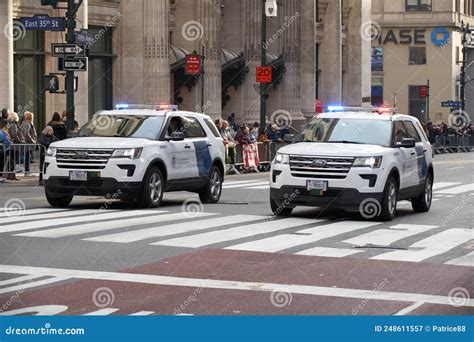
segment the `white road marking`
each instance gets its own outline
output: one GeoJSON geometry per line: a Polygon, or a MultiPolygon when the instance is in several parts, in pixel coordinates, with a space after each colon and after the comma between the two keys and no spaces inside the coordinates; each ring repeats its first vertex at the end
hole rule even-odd
{"type": "Polygon", "coordinates": [[[364,250],[360,250],[336,248],[317,247],[309,249],[305,250],[304,250],[295,254],[299,255],[312,256],[329,257],[338,258],[342,258],[359,253],[364,252],[364,250]]]}
{"type": "Polygon", "coordinates": [[[269,183],[268,185],[262,186],[249,187],[245,187],[244,189],[255,190],[262,190],[269,189],[269,183]]]}
{"type": "Polygon", "coordinates": [[[107,316],[118,311],[119,311],[119,309],[113,308],[106,308],[84,314],[83,316],[107,316]]]}
{"type": "Polygon", "coordinates": [[[245,181],[227,181],[223,183],[223,186],[228,186],[232,185],[245,184],[259,182],[261,182],[261,180],[249,180],[245,181]]]}
{"type": "MultiPolygon", "coordinates": [[[[11,265],[0,265],[0,272],[18,274],[25,274],[80,279],[110,281],[136,283],[169,286],[216,289],[225,290],[262,292],[268,293],[283,288],[287,289],[289,293],[314,296],[319,296],[345,298],[351,298],[373,300],[381,300],[401,302],[416,303],[422,302],[431,304],[450,305],[452,301],[451,297],[439,295],[430,295],[414,293],[379,291],[344,288],[339,288],[305,285],[294,285],[271,283],[246,282],[233,280],[231,281],[210,279],[188,278],[141,274],[111,272],[89,271],[66,269],[58,269],[34,267],[11,265]]],[[[474,307],[474,299],[467,298],[463,306],[470,307],[474,307]]]]}
{"type": "Polygon", "coordinates": [[[32,288],[50,284],[64,281],[69,279],[72,277],[60,277],[52,276],[53,278],[46,279],[33,282],[29,282],[18,285],[0,289],[0,294],[8,293],[10,292],[23,291],[32,288]]]}
{"type": "Polygon", "coordinates": [[[438,182],[433,184],[433,190],[438,190],[444,188],[455,186],[463,183],[455,182],[438,182]]]}
{"type": "MultiPolygon", "coordinates": [[[[224,226],[230,224],[236,224],[260,220],[264,218],[263,216],[241,215],[234,215],[236,216],[218,217],[210,219],[193,221],[192,222],[174,223],[166,226],[162,226],[126,232],[85,239],[87,241],[121,243],[129,243],[148,239],[168,236],[178,234],[202,230],[224,226]]],[[[206,216],[216,215],[218,214],[206,214],[206,216]]]]}
{"type": "Polygon", "coordinates": [[[406,315],[410,313],[420,307],[426,303],[423,302],[416,302],[406,307],[394,314],[396,316],[401,316],[406,315]]]}
{"type": "Polygon", "coordinates": [[[152,315],[156,312],[154,311],[141,311],[134,313],[129,316],[147,316],[152,315]]]}
{"type": "Polygon", "coordinates": [[[229,189],[242,188],[246,188],[252,186],[260,186],[267,185],[269,188],[269,181],[262,181],[258,182],[250,183],[246,184],[228,185],[223,185],[223,189],[229,189]]]}
{"type": "Polygon", "coordinates": [[[38,276],[35,276],[27,275],[25,276],[17,277],[9,279],[2,281],[0,281],[0,286],[6,286],[4,285],[14,284],[22,282],[27,282],[34,279],[38,278],[38,276]]]}
{"type": "Polygon", "coordinates": [[[473,231],[470,229],[450,229],[437,234],[420,241],[410,246],[410,248],[417,249],[419,250],[401,250],[385,253],[371,258],[371,259],[400,261],[409,262],[419,262],[444,253],[472,239],[473,237],[473,231]]]}
{"type": "Polygon", "coordinates": [[[343,241],[345,243],[353,245],[362,247],[367,245],[384,246],[389,246],[393,243],[400,240],[434,229],[438,228],[438,226],[430,225],[399,224],[388,229],[384,228],[362,235],[343,241]]]}
{"type": "Polygon", "coordinates": [[[320,222],[319,220],[310,219],[288,218],[289,219],[276,220],[228,229],[195,235],[167,240],[154,243],[152,245],[196,248],[208,245],[250,237],[257,235],[270,233],[289,228],[292,228],[297,226],[320,222]]]}
{"type": "Polygon", "coordinates": [[[91,223],[80,225],[66,227],[19,234],[15,235],[18,236],[48,238],[60,238],[84,234],[106,231],[116,229],[132,227],[138,225],[143,225],[182,220],[187,218],[185,213],[164,214],[166,211],[156,211],[157,215],[112,221],[105,222],[91,223]]]}
{"type": "Polygon", "coordinates": [[[24,211],[20,211],[22,215],[14,216],[13,217],[13,212],[8,212],[6,211],[11,210],[11,208],[0,208],[0,219],[3,218],[16,217],[18,218],[23,217],[27,217],[27,215],[40,214],[52,213],[67,212],[71,212],[71,210],[67,209],[44,208],[31,209],[27,209],[24,211]]]}
{"type": "Polygon", "coordinates": [[[464,266],[474,267],[474,252],[472,252],[468,254],[456,259],[450,261],[445,264],[447,264],[451,265],[464,266]]]}
{"type": "Polygon", "coordinates": [[[97,210],[95,215],[53,219],[42,221],[18,223],[0,227],[0,233],[16,232],[17,231],[30,230],[56,226],[77,223],[84,223],[86,227],[88,222],[124,218],[134,216],[150,215],[155,213],[155,211],[146,210],[120,211],[108,212],[110,211],[102,212],[97,210]]]}
{"type": "MultiPolygon", "coordinates": [[[[310,234],[308,235],[286,234],[240,244],[228,247],[226,249],[245,251],[252,251],[272,253],[284,250],[306,244],[315,242],[332,237],[354,231],[372,227],[381,223],[354,221],[343,221],[330,224],[323,225],[297,232],[300,234],[310,234]]],[[[324,222],[320,220],[313,223],[316,223],[324,222]]]]}
{"type": "Polygon", "coordinates": [[[92,210],[84,210],[72,211],[45,213],[33,215],[25,216],[8,217],[0,219],[0,225],[4,225],[8,223],[18,223],[27,221],[31,223],[32,221],[37,220],[44,220],[52,218],[68,217],[85,216],[91,214],[97,213],[96,209],[92,210]]]}
{"type": "Polygon", "coordinates": [[[448,194],[456,195],[468,192],[474,192],[474,183],[470,184],[469,184],[447,189],[437,191],[437,193],[448,194]]]}

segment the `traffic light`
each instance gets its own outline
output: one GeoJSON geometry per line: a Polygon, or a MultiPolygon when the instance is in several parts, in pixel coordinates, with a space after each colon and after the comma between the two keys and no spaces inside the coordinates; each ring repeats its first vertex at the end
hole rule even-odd
{"type": "Polygon", "coordinates": [[[41,5],[44,6],[51,6],[55,8],[57,7],[59,0],[41,0],[41,5]]]}

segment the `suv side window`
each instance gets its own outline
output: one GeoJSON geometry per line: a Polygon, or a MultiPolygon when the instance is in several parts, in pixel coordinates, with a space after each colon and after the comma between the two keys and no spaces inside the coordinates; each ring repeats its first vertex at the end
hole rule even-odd
{"type": "Polygon", "coordinates": [[[417,131],[415,127],[411,121],[406,121],[404,122],[407,130],[408,136],[410,138],[414,138],[417,143],[421,142],[421,140],[420,136],[417,131]]]}
{"type": "Polygon", "coordinates": [[[197,119],[198,118],[188,117],[182,117],[182,119],[185,129],[184,133],[185,133],[186,138],[191,139],[203,138],[207,137],[206,133],[197,119]]]}
{"type": "Polygon", "coordinates": [[[221,138],[221,136],[217,128],[213,122],[212,121],[212,120],[205,118],[207,119],[204,119],[205,122],[208,127],[216,138],[221,138]]]}
{"type": "Polygon", "coordinates": [[[166,136],[171,136],[172,133],[179,132],[185,132],[185,127],[180,116],[175,116],[170,118],[168,126],[166,130],[166,136]]]}
{"type": "Polygon", "coordinates": [[[404,123],[401,121],[395,121],[394,124],[394,137],[395,143],[400,143],[404,140],[402,139],[408,138],[408,136],[404,123]]]}

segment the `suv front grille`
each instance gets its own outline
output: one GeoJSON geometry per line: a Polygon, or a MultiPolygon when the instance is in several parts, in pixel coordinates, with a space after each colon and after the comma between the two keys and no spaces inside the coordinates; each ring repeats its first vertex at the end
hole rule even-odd
{"type": "Polygon", "coordinates": [[[108,150],[84,149],[76,150],[62,149],[58,149],[56,157],[58,168],[65,169],[81,169],[100,170],[105,168],[109,160],[112,155],[114,150],[108,150]]]}
{"type": "Polygon", "coordinates": [[[290,169],[293,177],[302,178],[325,179],[345,179],[353,165],[354,158],[325,157],[296,156],[292,155],[290,157],[290,169]]]}

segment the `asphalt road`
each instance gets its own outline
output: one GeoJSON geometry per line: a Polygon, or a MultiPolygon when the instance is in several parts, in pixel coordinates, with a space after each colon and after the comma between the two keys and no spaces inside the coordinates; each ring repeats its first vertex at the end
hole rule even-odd
{"type": "Polygon", "coordinates": [[[0,221],[0,314],[23,314],[110,315],[192,314],[197,315],[293,315],[423,315],[440,314],[459,315],[474,314],[474,244],[473,221],[474,191],[474,153],[436,156],[435,195],[432,210],[426,214],[415,214],[408,202],[400,202],[396,219],[388,224],[364,220],[356,213],[307,208],[298,208],[290,219],[274,219],[268,204],[268,174],[227,177],[221,203],[201,206],[193,193],[166,193],[161,209],[139,210],[129,204],[97,198],[76,198],[69,210],[54,210],[48,207],[42,188],[30,185],[0,185],[0,221]],[[19,216],[11,216],[7,209],[13,205],[22,208],[19,216]]]}

